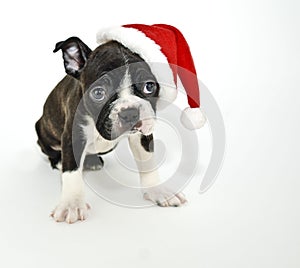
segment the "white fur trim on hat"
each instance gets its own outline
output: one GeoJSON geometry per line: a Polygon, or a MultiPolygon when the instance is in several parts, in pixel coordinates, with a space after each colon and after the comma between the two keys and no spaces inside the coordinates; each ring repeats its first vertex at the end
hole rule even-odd
{"type": "Polygon", "coordinates": [[[160,89],[159,98],[157,104],[157,109],[162,109],[175,100],[177,95],[177,89],[176,85],[174,81],[173,73],[166,57],[161,51],[161,47],[157,44],[151,39],[147,37],[144,33],[134,28],[121,27],[120,26],[102,30],[97,33],[97,44],[103,44],[109,41],[113,40],[117,41],[122,44],[133,52],[138,54],[148,63],[150,67],[152,72],[160,85],[160,89]]]}
{"type": "Polygon", "coordinates": [[[189,129],[192,130],[201,128],[205,123],[206,122],[206,118],[205,116],[200,109],[201,108],[192,108],[188,107],[184,109],[181,115],[181,121],[184,126],[189,129]]]}

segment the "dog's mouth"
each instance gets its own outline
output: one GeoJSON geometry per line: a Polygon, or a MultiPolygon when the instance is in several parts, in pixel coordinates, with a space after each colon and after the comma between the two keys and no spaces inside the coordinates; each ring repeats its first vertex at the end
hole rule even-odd
{"type": "Polygon", "coordinates": [[[106,117],[98,117],[103,120],[98,120],[98,130],[101,135],[105,138],[111,140],[115,139],[121,136],[121,135],[132,134],[139,132],[146,136],[152,134],[154,127],[155,119],[154,112],[151,112],[150,108],[148,109],[142,107],[138,109],[133,107],[124,109],[118,109],[114,108],[106,117]]]}
{"type": "Polygon", "coordinates": [[[142,134],[146,136],[150,135],[153,133],[154,125],[154,118],[148,118],[144,119],[140,119],[136,122],[128,123],[123,123],[118,121],[114,123],[109,120],[108,120],[98,128],[99,133],[106,139],[109,140],[113,140],[126,133],[130,135],[133,134],[140,132],[142,134]]]}
{"type": "Polygon", "coordinates": [[[131,131],[137,132],[135,131],[140,131],[142,127],[142,123],[143,124],[141,120],[140,120],[132,127],[131,131]]]}
{"type": "Polygon", "coordinates": [[[126,124],[123,124],[119,122],[118,127],[118,131],[117,129],[118,134],[124,133],[126,132],[130,134],[133,134],[139,132],[143,134],[144,135],[148,135],[152,134],[153,130],[153,120],[151,119],[145,119],[143,120],[138,120],[137,122],[130,125],[126,124]]]}
{"type": "Polygon", "coordinates": [[[119,125],[119,130],[123,132],[125,132],[134,133],[139,131],[141,132],[143,124],[142,120],[138,120],[136,123],[132,123],[124,124],[120,122],[119,121],[118,127],[119,125]]]}

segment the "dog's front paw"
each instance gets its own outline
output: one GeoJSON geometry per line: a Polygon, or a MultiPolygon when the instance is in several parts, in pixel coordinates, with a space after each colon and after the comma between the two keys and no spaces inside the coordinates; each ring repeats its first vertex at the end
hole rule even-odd
{"type": "Polygon", "coordinates": [[[65,221],[70,224],[76,222],[77,220],[81,220],[82,221],[86,219],[88,215],[88,211],[90,208],[89,204],[88,204],[81,200],[70,200],[68,201],[61,201],[54,210],[51,214],[51,215],[57,223],[58,222],[63,222],[65,221]]]}
{"type": "Polygon", "coordinates": [[[171,191],[170,190],[157,187],[153,188],[151,188],[145,191],[144,195],[144,199],[151,201],[159,206],[166,207],[172,206],[173,207],[177,207],[183,204],[187,201],[183,193],[177,193],[175,194],[171,191]]]}

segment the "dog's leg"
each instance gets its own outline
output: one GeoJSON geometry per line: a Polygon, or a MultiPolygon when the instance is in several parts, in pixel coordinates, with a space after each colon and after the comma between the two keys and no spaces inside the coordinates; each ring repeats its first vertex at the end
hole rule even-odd
{"type": "Polygon", "coordinates": [[[86,171],[90,171],[99,170],[103,168],[104,162],[101,156],[97,154],[93,154],[91,155],[86,155],[83,166],[83,170],[86,171]]]}
{"type": "Polygon", "coordinates": [[[79,220],[85,220],[87,217],[87,213],[90,206],[85,202],[84,187],[84,182],[82,176],[83,165],[83,161],[85,156],[85,149],[86,143],[83,138],[79,138],[74,141],[74,136],[72,144],[72,133],[64,133],[62,140],[62,189],[60,202],[51,214],[56,221],[60,222],[65,221],[69,223],[73,223],[79,220]]]}
{"type": "Polygon", "coordinates": [[[153,135],[145,136],[140,133],[137,133],[129,136],[129,144],[139,170],[141,186],[143,187],[144,194],[144,198],[151,201],[160,206],[179,206],[186,202],[184,195],[173,190],[167,189],[158,185],[161,183],[154,157],[153,148],[153,135]]]}
{"type": "Polygon", "coordinates": [[[36,122],[35,127],[38,136],[38,140],[37,142],[38,144],[41,148],[42,152],[46,154],[47,155],[49,160],[52,167],[53,168],[58,168],[59,170],[58,166],[61,160],[61,154],[60,150],[55,150],[48,144],[54,144],[58,142],[57,140],[47,133],[47,132],[43,126],[43,119],[41,118],[36,122]]]}

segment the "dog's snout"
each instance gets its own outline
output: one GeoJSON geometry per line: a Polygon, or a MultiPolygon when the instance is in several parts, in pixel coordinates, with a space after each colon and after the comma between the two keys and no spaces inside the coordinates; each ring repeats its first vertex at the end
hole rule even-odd
{"type": "Polygon", "coordinates": [[[118,116],[122,124],[134,124],[138,122],[139,120],[139,110],[136,108],[126,108],[128,109],[121,110],[118,114],[118,116]]]}

